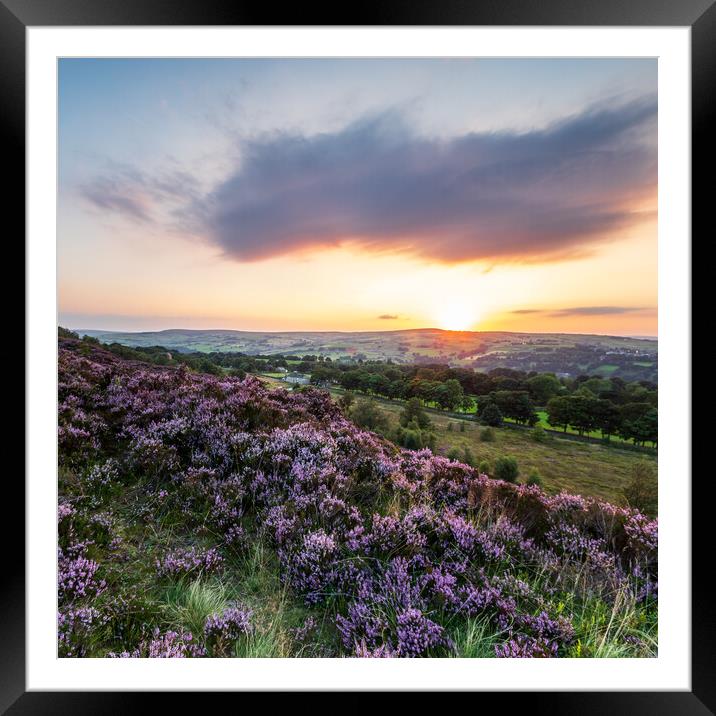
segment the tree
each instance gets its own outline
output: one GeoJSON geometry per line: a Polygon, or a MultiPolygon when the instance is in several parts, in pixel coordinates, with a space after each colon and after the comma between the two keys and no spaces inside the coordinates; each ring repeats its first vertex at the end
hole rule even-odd
{"type": "Polygon", "coordinates": [[[543,373],[532,377],[527,380],[527,384],[530,395],[537,405],[543,406],[547,404],[550,399],[558,395],[562,390],[562,386],[560,382],[554,374],[547,373],[543,373]]]}
{"type": "Polygon", "coordinates": [[[455,379],[450,379],[438,385],[435,391],[434,396],[436,401],[440,407],[446,410],[454,410],[461,405],[464,398],[464,392],[460,383],[455,379]]]}
{"type": "Polygon", "coordinates": [[[503,419],[503,415],[499,407],[494,402],[489,402],[484,408],[480,410],[479,415],[480,422],[491,427],[498,427],[502,425],[503,419]]]}
{"type": "Polygon", "coordinates": [[[383,375],[379,373],[375,373],[370,375],[368,382],[371,390],[375,393],[379,395],[387,396],[390,390],[390,381],[383,375]]]}
{"type": "Polygon", "coordinates": [[[634,441],[639,444],[643,444],[647,442],[651,442],[656,446],[658,439],[658,414],[656,408],[651,408],[642,415],[631,424],[631,430],[634,441]]]}
{"type": "Polygon", "coordinates": [[[510,391],[501,390],[490,393],[490,396],[497,405],[504,416],[514,420],[519,423],[534,424],[538,419],[528,393],[522,390],[510,391]]]}
{"type": "Polygon", "coordinates": [[[349,411],[355,400],[355,397],[353,393],[347,390],[338,400],[339,405],[344,413],[348,414],[349,411]]]}
{"type": "Polygon", "coordinates": [[[547,405],[548,421],[551,426],[558,428],[563,428],[565,434],[570,423],[572,415],[571,408],[571,402],[570,398],[566,396],[552,398],[547,405]]]}
{"type": "Polygon", "coordinates": [[[501,456],[496,459],[494,469],[494,477],[501,480],[512,483],[516,482],[519,475],[519,470],[517,460],[511,456],[501,456]]]}
{"type": "Polygon", "coordinates": [[[608,400],[603,399],[599,399],[596,404],[595,425],[601,431],[602,437],[609,441],[612,435],[617,434],[621,425],[621,415],[618,407],[608,400]]]}
{"type": "Polygon", "coordinates": [[[324,365],[317,365],[312,368],[311,376],[310,380],[311,384],[318,386],[329,383],[335,378],[335,370],[324,365]]]}
{"type": "Polygon", "coordinates": [[[624,496],[629,506],[651,516],[656,515],[658,504],[658,487],[656,473],[653,466],[648,461],[644,460],[633,465],[631,469],[630,481],[623,491],[624,496]]]}
{"type": "Polygon", "coordinates": [[[652,437],[655,442],[657,438],[656,429],[658,422],[658,418],[656,410],[648,403],[644,402],[628,403],[620,407],[621,423],[618,434],[625,440],[633,440],[635,444],[639,444],[652,439],[652,437]]]}
{"type": "Polygon", "coordinates": [[[376,432],[384,432],[388,426],[388,419],[386,415],[378,406],[375,400],[370,398],[358,400],[351,411],[351,418],[357,425],[366,429],[376,432]]]}
{"type": "Polygon", "coordinates": [[[414,420],[418,424],[419,428],[424,429],[431,427],[431,422],[429,417],[422,406],[419,398],[414,397],[407,402],[399,418],[400,424],[404,427],[414,420]]]}
{"type": "Polygon", "coordinates": [[[578,432],[580,436],[591,431],[597,426],[596,416],[598,400],[595,397],[582,394],[569,397],[570,405],[570,423],[578,432]]]}

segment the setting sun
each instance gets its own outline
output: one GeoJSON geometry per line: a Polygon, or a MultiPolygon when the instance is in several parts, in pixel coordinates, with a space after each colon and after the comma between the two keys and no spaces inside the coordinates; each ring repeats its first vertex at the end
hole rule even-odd
{"type": "Polygon", "coordinates": [[[451,303],[444,308],[438,315],[439,327],[446,330],[457,331],[464,331],[472,328],[477,320],[477,316],[464,305],[457,303],[451,303]]]}

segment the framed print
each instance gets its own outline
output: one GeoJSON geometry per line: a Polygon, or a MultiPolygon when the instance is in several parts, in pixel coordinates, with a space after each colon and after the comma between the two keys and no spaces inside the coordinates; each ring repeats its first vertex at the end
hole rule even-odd
{"type": "Polygon", "coordinates": [[[3,706],[18,714],[34,709],[103,710],[110,693],[116,710],[133,709],[132,691],[501,691],[544,711],[712,713],[713,609],[697,564],[708,563],[704,485],[691,480],[691,226],[705,200],[706,146],[713,83],[715,10],[707,0],[671,6],[601,4],[401,9],[397,4],[345,19],[303,17],[265,26],[258,12],[209,4],[53,3],[1,1],[3,99],[9,163],[27,178],[10,189],[25,198],[27,301],[26,551],[6,588],[3,706]]]}

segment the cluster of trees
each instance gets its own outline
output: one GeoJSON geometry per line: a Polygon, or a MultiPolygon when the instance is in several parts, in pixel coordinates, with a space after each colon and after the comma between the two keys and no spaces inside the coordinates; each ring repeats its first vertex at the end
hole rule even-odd
{"type": "Polygon", "coordinates": [[[335,384],[347,390],[376,395],[390,399],[405,400],[416,398],[424,404],[431,405],[447,410],[468,410],[473,406],[473,402],[461,381],[454,375],[457,371],[445,366],[400,366],[389,363],[372,363],[361,365],[336,363],[324,364],[315,364],[311,369],[311,384],[320,385],[335,384]]]}
{"type": "Polygon", "coordinates": [[[602,437],[609,440],[614,434],[626,440],[631,440],[638,445],[651,443],[656,446],[658,439],[658,415],[657,408],[647,401],[625,403],[620,406],[606,399],[582,394],[576,394],[552,398],[547,405],[548,420],[551,425],[566,431],[569,426],[575,429],[580,435],[597,430],[601,432],[602,437]]]}
{"type": "Polygon", "coordinates": [[[487,425],[495,427],[499,426],[505,417],[513,420],[519,424],[534,425],[539,421],[534,404],[528,392],[524,391],[504,390],[499,390],[484,396],[478,397],[477,402],[478,407],[477,416],[480,421],[487,425]]]}
{"type": "Polygon", "coordinates": [[[344,412],[359,426],[380,434],[403,447],[414,450],[419,450],[427,447],[434,451],[436,447],[436,438],[431,421],[417,398],[409,400],[399,417],[399,425],[391,429],[388,417],[372,397],[355,399],[353,394],[349,392],[340,397],[339,403],[344,412]]]}
{"type": "Polygon", "coordinates": [[[508,369],[496,369],[487,374],[466,368],[455,368],[440,364],[418,365],[398,365],[388,362],[349,363],[324,361],[300,364],[296,369],[311,374],[311,382],[315,385],[338,385],[347,390],[399,400],[419,399],[423,404],[454,411],[471,411],[475,404],[473,396],[486,395],[497,392],[526,392],[534,403],[544,405],[552,397],[565,389],[565,385],[553,374],[525,373],[508,369]]]}
{"type": "Polygon", "coordinates": [[[549,374],[540,374],[526,378],[518,389],[493,391],[477,398],[477,417],[484,425],[499,426],[505,418],[526,425],[534,425],[538,423],[537,407],[546,407],[548,423],[553,427],[566,431],[571,428],[581,435],[598,430],[606,441],[614,435],[642,446],[648,443],[656,446],[658,439],[658,395],[656,386],[646,381],[627,383],[618,378],[607,379],[585,376],[572,380],[560,380],[549,374]]]}

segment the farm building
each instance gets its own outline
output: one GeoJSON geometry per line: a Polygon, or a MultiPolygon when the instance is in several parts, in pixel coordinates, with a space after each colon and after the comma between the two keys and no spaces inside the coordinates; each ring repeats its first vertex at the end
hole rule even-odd
{"type": "Polygon", "coordinates": [[[305,374],[295,372],[291,372],[286,375],[284,379],[286,382],[294,384],[308,384],[310,380],[310,376],[305,374]]]}

